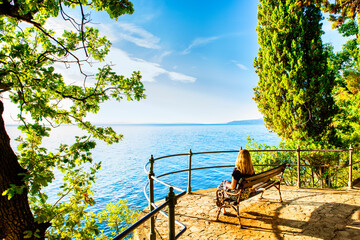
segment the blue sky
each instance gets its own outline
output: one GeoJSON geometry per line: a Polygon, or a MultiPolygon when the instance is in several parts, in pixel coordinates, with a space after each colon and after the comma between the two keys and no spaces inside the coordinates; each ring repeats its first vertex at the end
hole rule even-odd
{"type": "MultiPolygon", "coordinates": [[[[253,60],[257,52],[257,36],[255,31],[257,6],[256,1],[228,1],[221,4],[217,1],[141,1],[133,1],[135,11],[133,15],[123,16],[111,27],[115,32],[111,35],[113,46],[125,52],[129,58],[140,64],[132,63],[133,70],[139,69],[142,73],[147,95],[147,99],[140,102],[121,103],[115,107],[119,114],[115,122],[148,123],[219,123],[242,119],[253,119],[261,117],[252,98],[252,88],[256,86],[257,77],[253,70],[253,60]]],[[[115,106],[111,103],[105,104],[100,114],[110,112],[115,106]]],[[[97,117],[96,121],[103,122],[107,120],[106,115],[97,117]]],[[[119,72],[125,72],[130,69],[124,69],[119,66],[119,72]]]]}
{"type": "MultiPolygon", "coordinates": [[[[94,25],[100,29],[101,33],[107,36],[113,43],[107,62],[111,62],[118,73],[129,77],[133,70],[141,70],[146,91],[147,98],[139,102],[110,102],[103,104],[99,114],[88,117],[96,123],[223,123],[235,120],[257,119],[262,117],[252,99],[253,91],[258,79],[253,67],[253,62],[258,50],[257,37],[255,29],[257,25],[257,1],[231,0],[221,2],[210,0],[205,1],[145,0],[133,0],[135,11],[133,15],[120,16],[117,22],[110,20],[105,13],[96,13],[92,12],[91,17],[94,25]]],[[[324,20],[324,28],[327,34],[323,37],[325,42],[332,42],[340,48],[338,35],[335,30],[331,30],[328,22],[324,20]]],[[[4,116],[7,123],[16,115],[15,110],[8,109],[4,116]]],[[[59,69],[69,78],[75,78],[69,70],[59,69]]],[[[53,22],[52,28],[56,29],[57,22],[53,22]]]]}

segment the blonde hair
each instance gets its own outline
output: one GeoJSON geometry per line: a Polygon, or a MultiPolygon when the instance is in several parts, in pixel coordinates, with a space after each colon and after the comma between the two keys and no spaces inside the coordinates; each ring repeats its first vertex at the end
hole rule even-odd
{"type": "Polygon", "coordinates": [[[252,163],[250,154],[248,150],[244,149],[242,149],[239,153],[237,158],[236,161],[236,166],[237,170],[239,170],[241,174],[252,175],[255,173],[254,170],[253,164],[252,163]]]}

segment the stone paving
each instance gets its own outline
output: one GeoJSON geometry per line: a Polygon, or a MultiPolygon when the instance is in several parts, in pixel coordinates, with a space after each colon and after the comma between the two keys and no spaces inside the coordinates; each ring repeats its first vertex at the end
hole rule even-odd
{"type": "MultiPolygon", "coordinates": [[[[262,199],[257,196],[242,202],[240,209],[242,228],[239,228],[235,211],[227,208],[228,215],[220,215],[219,221],[216,221],[215,189],[208,189],[188,194],[178,200],[175,211],[177,220],[185,224],[187,229],[180,239],[232,239],[237,240],[244,239],[306,239],[313,240],[317,239],[334,240],[360,239],[360,192],[358,188],[351,190],[298,189],[294,187],[282,186],[281,188],[283,203],[279,203],[279,197],[276,189],[270,189],[265,192],[262,199]]],[[[163,215],[158,214],[156,220],[157,239],[168,239],[168,230],[167,220],[163,215]]],[[[148,239],[149,227],[148,222],[137,231],[138,239],[148,239]]],[[[182,228],[176,227],[177,234],[182,228]]]]}

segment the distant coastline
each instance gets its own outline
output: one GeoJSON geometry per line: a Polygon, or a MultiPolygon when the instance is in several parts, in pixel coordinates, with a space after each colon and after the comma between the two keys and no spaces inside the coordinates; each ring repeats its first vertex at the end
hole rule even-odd
{"type": "Polygon", "coordinates": [[[263,125],[264,123],[263,119],[254,119],[250,120],[246,120],[234,121],[227,123],[227,125],[263,125]]]}
{"type": "MultiPolygon", "coordinates": [[[[264,123],[263,119],[252,119],[248,120],[241,120],[233,121],[225,123],[94,123],[94,125],[100,126],[98,125],[107,126],[118,125],[139,126],[184,126],[188,125],[195,126],[200,125],[198,126],[207,125],[264,125],[264,123]]],[[[18,126],[20,125],[14,124],[5,124],[5,126],[18,126]]],[[[71,126],[75,126],[73,125],[68,125],[71,126]]],[[[65,126],[67,125],[62,125],[65,126]]]]}
{"type": "Polygon", "coordinates": [[[220,125],[264,125],[264,123],[263,119],[252,119],[248,120],[243,120],[233,121],[225,123],[116,123],[110,124],[112,123],[106,124],[102,124],[100,123],[94,125],[105,125],[109,126],[114,125],[119,125],[138,126],[193,126],[220,125]]]}
{"type": "Polygon", "coordinates": [[[120,125],[139,126],[185,126],[189,125],[189,126],[216,125],[264,125],[264,123],[263,119],[252,119],[248,120],[243,120],[233,121],[225,123],[116,123],[104,124],[98,123],[94,125],[120,125]]]}

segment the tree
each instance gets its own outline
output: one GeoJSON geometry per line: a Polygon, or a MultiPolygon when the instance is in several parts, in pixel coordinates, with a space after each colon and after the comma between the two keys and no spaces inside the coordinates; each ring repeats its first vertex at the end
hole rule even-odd
{"type": "Polygon", "coordinates": [[[346,37],[350,38],[343,46],[342,50],[331,57],[331,63],[337,72],[337,85],[335,91],[335,98],[336,104],[340,110],[339,114],[337,114],[334,123],[337,133],[345,147],[351,144],[358,147],[360,138],[360,124],[359,126],[360,114],[359,110],[360,102],[360,98],[359,94],[360,88],[360,74],[359,49],[360,39],[358,38],[359,34],[359,29],[357,23],[359,22],[360,2],[359,0],[339,0],[335,1],[321,0],[302,0],[298,2],[298,6],[301,8],[307,5],[311,2],[316,4],[317,6],[321,6],[323,11],[330,14],[329,20],[333,23],[333,27],[338,28],[339,33],[346,37]]]}
{"type": "MultiPolygon", "coordinates": [[[[24,137],[19,137],[19,151],[16,155],[11,148],[2,115],[0,118],[0,194],[0,239],[42,239],[46,238],[71,239],[76,238],[89,239],[100,232],[92,215],[87,213],[86,207],[94,203],[91,197],[91,184],[94,180],[96,171],[100,169],[100,163],[94,163],[90,152],[95,146],[95,138],[105,141],[110,144],[120,141],[122,137],[110,128],[97,127],[85,119],[88,113],[97,113],[102,102],[112,99],[119,101],[125,97],[128,100],[139,100],[145,97],[140,73],[135,71],[129,79],[113,72],[110,65],[105,64],[93,75],[89,74],[86,64],[94,61],[103,62],[110,49],[110,42],[104,37],[100,36],[98,29],[86,25],[91,21],[87,10],[105,11],[113,19],[117,19],[120,15],[133,13],[133,5],[127,0],[99,0],[95,1],[81,0],[77,1],[67,0],[28,1],[24,0],[2,0],[0,4],[0,39],[1,43],[0,56],[0,92],[18,106],[19,110],[18,118],[22,123],[19,128],[24,133],[24,137]],[[88,136],[78,137],[73,145],[60,144],[57,152],[50,152],[41,145],[43,138],[49,136],[51,128],[63,124],[74,124],[88,132],[88,136]],[[54,178],[54,169],[61,170],[64,174],[58,202],[50,204],[47,200],[48,196],[42,191],[54,178]],[[65,30],[60,34],[46,27],[46,22],[55,17],[71,23],[74,30],[65,30]],[[59,64],[63,64],[67,67],[77,68],[82,77],[81,81],[74,79],[65,79],[56,69],[59,64]],[[70,8],[80,12],[80,18],[76,19],[69,12],[70,8]],[[62,201],[66,195],[69,201],[62,201]]],[[[4,101],[0,99],[0,115],[4,109],[4,101]]]]}
{"type": "Polygon", "coordinates": [[[321,41],[322,30],[321,25],[322,16],[320,10],[313,5],[305,6],[302,11],[297,11],[297,5],[295,0],[260,0],[258,15],[258,25],[257,29],[259,46],[258,56],[253,63],[259,77],[258,86],[254,89],[255,93],[254,99],[257,103],[259,111],[263,114],[266,126],[271,130],[276,132],[283,140],[288,141],[315,143],[322,145],[335,144],[334,130],[331,125],[332,119],[336,112],[332,95],[334,84],[334,75],[327,63],[328,54],[321,41]]]}
{"type": "Polygon", "coordinates": [[[359,110],[360,104],[360,73],[358,55],[358,42],[357,40],[358,26],[355,20],[349,19],[338,27],[338,31],[345,37],[351,38],[343,45],[342,50],[332,55],[330,59],[332,64],[338,73],[337,76],[337,84],[335,90],[335,102],[339,109],[339,112],[334,119],[334,125],[341,140],[344,146],[348,146],[351,144],[356,147],[359,147],[360,135],[360,114],[359,110]]]}
{"type": "Polygon", "coordinates": [[[347,19],[355,19],[359,13],[360,11],[360,1],[358,0],[338,0],[334,1],[326,0],[299,0],[297,1],[298,7],[303,8],[311,4],[314,4],[319,7],[321,6],[323,11],[329,13],[330,13],[330,21],[334,23],[333,27],[338,27],[342,25],[347,19]]]}
{"type": "MultiPolygon", "coordinates": [[[[106,222],[110,229],[114,230],[113,231],[110,235],[116,236],[118,235],[127,228],[129,224],[133,224],[135,223],[138,216],[139,216],[139,212],[131,209],[127,206],[127,201],[121,199],[116,203],[111,203],[107,204],[106,209],[101,211],[98,215],[100,222],[106,222]]],[[[105,236],[101,239],[113,239],[107,236],[105,236]]]]}

